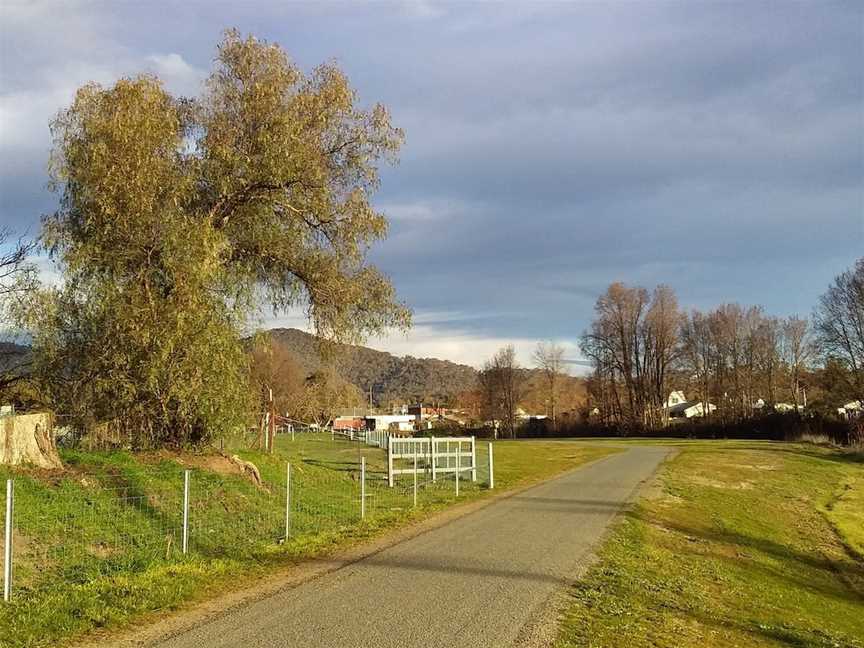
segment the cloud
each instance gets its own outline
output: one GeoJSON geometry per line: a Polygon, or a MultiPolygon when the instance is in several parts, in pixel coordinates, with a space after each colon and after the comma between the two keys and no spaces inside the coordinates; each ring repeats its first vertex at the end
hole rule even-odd
{"type": "Polygon", "coordinates": [[[858,62],[864,58],[864,8],[858,3],[663,4],[511,3],[284,4],[253,2],[221,6],[219,12],[201,12],[194,3],[105,4],[85,3],[2,5],[0,92],[0,218],[23,228],[54,203],[44,190],[49,119],[85,80],[108,82],[120,75],[149,70],[162,76],[174,92],[194,95],[212,61],[214,44],[226,24],[282,44],[304,69],[331,58],[345,69],[363,102],[383,101],[407,136],[399,166],[384,169],[376,205],[391,218],[390,238],[374,248],[370,258],[391,276],[399,293],[419,314],[413,337],[380,341],[397,349],[481,357],[508,340],[530,348],[537,339],[575,340],[588,324],[596,296],[614,279],[645,285],[670,283],[685,307],[705,307],[724,301],[763,303],[777,314],[806,313],[832,278],[864,250],[864,86],[858,62]]]}

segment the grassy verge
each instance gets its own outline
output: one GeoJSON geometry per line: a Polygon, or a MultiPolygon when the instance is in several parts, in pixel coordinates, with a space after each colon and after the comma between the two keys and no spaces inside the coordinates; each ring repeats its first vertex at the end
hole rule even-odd
{"type": "Polygon", "coordinates": [[[760,443],[700,442],[679,444],[680,453],[665,466],[658,492],[648,494],[615,530],[601,552],[600,561],[574,590],[572,604],[563,621],[556,648],[590,647],[785,646],[851,647],[864,645],[864,564],[861,552],[864,535],[864,458],[812,446],[760,443]]]}
{"type": "MultiPolygon", "coordinates": [[[[13,601],[0,605],[0,647],[57,646],[99,629],[116,628],[215,594],[299,560],[338,549],[375,536],[456,503],[452,477],[420,485],[417,509],[412,506],[412,482],[406,478],[392,490],[385,484],[386,454],[378,449],[329,439],[321,435],[279,440],[274,455],[238,450],[240,456],[257,464],[265,484],[261,489],[233,472],[227,462],[215,455],[102,453],[64,450],[64,473],[0,469],[0,479],[15,479],[15,568],[13,601]],[[191,469],[190,542],[187,555],[180,553],[183,469],[191,469]],[[361,455],[368,459],[367,519],[360,521],[357,469],[361,455]],[[290,537],[285,541],[285,467],[292,463],[292,512],[290,537]]],[[[535,442],[496,442],[496,488],[506,489],[537,481],[607,454],[613,449],[570,444],[535,442]]],[[[485,497],[486,444],[478,444],[478,484],[463,480],[459,502],[485,497]]]]}

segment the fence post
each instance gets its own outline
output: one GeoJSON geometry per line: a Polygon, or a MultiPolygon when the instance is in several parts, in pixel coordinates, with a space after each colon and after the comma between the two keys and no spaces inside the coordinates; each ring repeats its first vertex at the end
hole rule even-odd
{"type": "Polygon", "coordinates": [[[390,447],[388,443],[387,449],[388,461],[388,483],[391,488],[394,486],[393,461],[393,455],[390,447]]]}
{"type": "Polygon", "coordinates": [[[285,521],[285,535],[286,543],[290,535],[290,514],[291,492],[291,465],[289,461],[286,470],[286,498],[285,521]]]}
{"type": "Polygon", "coordinates": [[[188,550],[189,522],[189,496],[190,474],[190,470],[184,470],[184,486],[183,509],[182,549],[182,553],[186,554],[188,550]]]}
{"type": "Polygon", "coordinates": [[[413,505],[416,509],[417,505],[418,476],[418,463],[417,448],[417,444],[412,442],[414,450],[413,457],[413,505]]]}
{"type": "Polygon", "coordinates": [[[361,459],[360,481],[361,493],[361,519],[365,519],[366,507],[366,492],[365,485],[366,463],[366,459],[364,455],[361,459]]]}
{"type": "Polygon", "coordinates": [[[490,441],[488,444],[488,457],[489,479],[489,488],[494,490],[494,474],[493,451],[493,443],[490,441]]]}
{"type": "Polygon", "coordinates": [[[13,526],[12,522],[13,510],[13,479],[7,479],[6,488],[5,528],[4,543],[4,601],[8,602],[11,596],[12,574],[12,544],[13,540],[12,533],[13,526]]]}
{"type": "Polygon", "coordinates": [[[436,480],[436,466],[435,443],[435,437],[430,435],[430,451],[431,467],[432,481],[435,482],[436,480]]]}
{"type": "Polygon", "coordinates": [[[457,442],[456,455],[456,465],[455,494],[458,499],[459,493],[459,487],[461,467],[461,441],[457,442]]]}
{"type": "Polygon", "coordinates": [[[476,441],[475,436],[471,436],[471,462],[472,482],[476,483],[477,479],[477,473],[476,450],[476,441]]]}

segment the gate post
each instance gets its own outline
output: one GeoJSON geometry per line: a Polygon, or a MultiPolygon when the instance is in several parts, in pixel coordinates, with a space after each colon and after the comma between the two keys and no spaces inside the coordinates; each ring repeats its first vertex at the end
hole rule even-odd
{"type": "Polygon", "coordinates": [[[4,601],[7,602],[11,599],[12,571],[12,546],[13,538],[12,534],[13,528],[13,502],[14,498],[13,483],[13,479],[7,479],[6,488],[6,494],[4,548],[4,601]]]}
{"type": "Polygon", "coordinates": [[[471,436],[471,462],[472,482],[477,482],[477,473],[476,450],[476,441],[475,436],[471,436]]]}
{"type": "Polygon", "coordinates": [[[431,465],[432,481],[435,482],[436,480],[436,466],[435,443],[435,437],[430,435],[430,451],[431,465]]]}
{"type": "Polygon", "coordinates": [[[459,493],[459,487],[461,467],[461,441],[457,442],[456,455],[456,469],[455,490],[455,494],[458,499],[459,493]]]}
{"type": "Polygon", "coordinates": [[[365,484],[366,464],[366,460],[365,456],[362,456],[361,459],[360,483],[361,489],[361,520],[365,519],[366,509],[366,491],[365,484]]]}
{"type": "Polygon", "coordinates": [[[417,472],[418,468],[417,445],[412,440],[412,445],[414,450],[413,455],[413,505],[416,509],[417,503],[417,498],[418,476],[417,472]]]}
{"type": "Polygon", "coordinates": [[[389,443],[387,444],[388,466],[388,483],[391,488],[394,486],[393,460],[393,456],[392,449],[389,443]]]}
{"type": "Polygon", "coordinates": [[[290,535],[290,515],[291,493],[291,465],[289,461],[286,470],[286,498],[285,521],[285,535],[286,543],[290,535]]]}
{"type": "Polygon", "coordinates": [[[493,443],[490,441],[488,444],[488,457],[489,479],[489,488],[494,490],[494,474],[493,451],[493,443]]]}

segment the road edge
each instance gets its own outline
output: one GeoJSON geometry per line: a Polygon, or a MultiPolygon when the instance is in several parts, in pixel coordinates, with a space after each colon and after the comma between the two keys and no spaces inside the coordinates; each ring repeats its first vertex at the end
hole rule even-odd
{"type": "Polygon", "coordinates": [[[652,473],[636,484],[628,496],[623,502],[597,541],[592,551],[579,563],[574,571],[566,575],[566,582],[559,587],[542,603],[536,609],[540,614],[535,613],[519,632],[513,648],[552,648],[558,637],[561,622],[571,601],[569,594],[571,590],[578,582],[599,560],[598,552],[605,545],[620,523],[622,515],[631,510],[640,499],[647,494],[648,490],[656,485],[666,465],[680,453],[678,448],[660,445],[643,446],[666,450],[662,460],[658,462],[652,473]]]}

